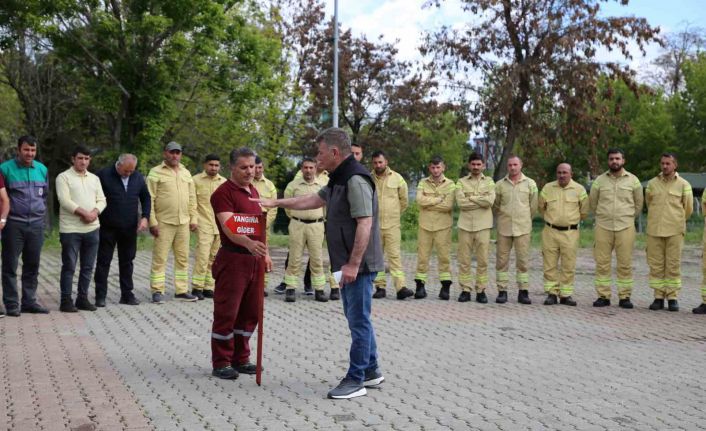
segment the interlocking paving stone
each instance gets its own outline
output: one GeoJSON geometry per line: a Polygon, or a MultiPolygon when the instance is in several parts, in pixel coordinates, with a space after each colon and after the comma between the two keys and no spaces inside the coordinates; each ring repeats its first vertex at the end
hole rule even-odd
{"type": "MultiPolygon", "coordinates": [[[[254,376],[242,375],[237,381],[221,381],[210,376],[210,330],[213,302],[184,303],[173,301],[173,287],[168,287],[166,305],[149,304],[149,252],[139,252],[135,264],[136,295],[143,303],[136,307],[118,305],[117,258],[111,271],[108,308],[68,315],[58,312],[59,252],[43,254],[39,298],[53,311],[49,316],[33,315],[0,319],[0,429],[35,430],[201,430],[545,430],[631,430],[700,429],[705,421],[703,371],[706,366],[706,319],[689,313],[700,301],[700,249],[686,248],[683,261],[683,285],[679,313],[647,311],[651,301],[644,252],[635,251],[635,309],[593,308],[593,262],[590,249],[579,250],[576,285],[577,307],[543,306],[541,254],[533,250],[530,275],[532,306],[516,304],[516,291],[510,290],[508,304],[495,305],[494,270],[490,270],[489,304],[457,303],[458,285],[453,285],[451,301],[437,300],[439,285],[433,258],[426,299],[398,301],[392,295],[374,302],[373,315],[385,383],[359,399],[334,401],[326,399],[326,392],[346,374],[349,335],[339,300],[321,304],[299,293],[293,305],[271,291],[281,279],[286,250],[273,250],[276,271],[270,278],[270,295],[266,302],[263,387],[256,386],[254,376]]],[[[408,287],[414,287],[415,255],[403,255],[408,287]]]]}

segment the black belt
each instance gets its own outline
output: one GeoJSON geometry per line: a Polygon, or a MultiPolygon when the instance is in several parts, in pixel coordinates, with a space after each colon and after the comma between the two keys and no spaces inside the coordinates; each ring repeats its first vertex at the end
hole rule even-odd
{"type": "Polygon", "coordinates": [[[574,230],[578,230],[578,224],[576,224],[568,226],[559,226],[553,225],[547,222],[545,224],[550,227],[557,230],[561,231],[574,230]]]}
{"type": "Polygon", "coordinates": [[[252,254],[248,249],[247,249],[243,247],[231,245],[231,244],[222,243],[220,247],[230,252],[241,254],[253,255],[252,254]]]}
{"type": "Polygon", "coordinates": [[[321,218],[313,220],[307,220],[296,218],[297,217],[292,217],[292,219],[293,219],[306,224],[310,224],[324,222],[324,218],[321,218]]]}

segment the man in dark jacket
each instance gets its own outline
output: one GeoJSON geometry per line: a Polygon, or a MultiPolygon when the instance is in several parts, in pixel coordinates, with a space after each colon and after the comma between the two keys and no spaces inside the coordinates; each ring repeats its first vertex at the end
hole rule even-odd
{"type": "Polygon", "coordinates": [[[102,169],[97,173],[107,200],[107,206],[100,216],[100,240],[95,274],[96,306],[105,308],[107,291],[107,280],[114,251],[116,244],[118,249],[120,286],[121,291],[120,304],[136,305],[140,304],[133,294],[133,262],[136,252],[137,233],[147,229],[151,207],[150,195],[144,177],[136,171],[137,157],[131,154],[121,154],[115,165],[102,169]],[[141,211],[138,211],[138,202],[141,206],[141,211]]]}
{"type": "Polygon", "coordinates": [[[283,199],[261,199],[263,207],[280,207],[294,209],[309,209],[327,206],[327,216],[325,232],[332,270],[340,282],[344,311],[352,337],[349,370],[339,385],[328,393],[328,398],[343,399],[366,395],[366,388],[381,384],[384,378],[379,370],[376,343],[371,318],[372,288],[377,272],[385,270],[378,221],[377,198],[373,180],[368,170],[355,159],[351,151],[351,145],[347,132],[338,128],[329,128],[317,136],[318,152],[317,160],[321,167],[331,173],[328,185],[315,194],[283,199]]]}

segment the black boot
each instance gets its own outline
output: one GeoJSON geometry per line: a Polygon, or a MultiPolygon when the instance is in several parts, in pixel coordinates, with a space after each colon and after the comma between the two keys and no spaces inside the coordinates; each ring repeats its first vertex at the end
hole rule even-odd
{"type": "Polygon", "coordinates": [[[576,306],[577,304],[577,302],[570,296],[566,296],[568,297],[561,297],[559,301],[561,305],[576,306]]]}
{"type": "Polygon", "coordinates": [[[458,298],[458,302],[467,302],[471,301],[471,293],[468,291],[462,291],[458,298]]]}
{"type": "Polygon", "coordinates": [[[697,307],[693,309],[692,308],[692,313],[697,314],[706,314],[706,303],[702,303],[697,307]]]}
{"type": "Polygon", "coordinates": [[[396,294],[398,300],[403,300],[414,295],[414,291],[413,293],[410,288],[409,290],[407,287],[402,287],[396,294]]]}
{"type": "Polygon", "coordinates": [[[446,280],[441,282],[442,286],[438,297],[443,300],[449,300],[450,296],[450,288],[452,283],[450,280],[446,280]]]}
{"type": "Polygon", "coordinates": [[[673,300],[668,300],[668,311],[674,312],[679,311],[679,307],[678,302],[676,299],[671,299],[673,300]]]}
{"type": "Polygon", "coordinates": [[[476,302],[484,304],[488,302],[487,296],[485,292],[486,291],[476,292],[476,302]]]}
{"type": "Polygon", "coordinates": [[[332,288],[330,291],[329,299],[333,301],[334,300],[340,300],[340,288],[332,288]]]}
{"type": "Polygon", "coordinates": [[[530,297],[529,299],[529,295],[528,290],[522,289],[524,290],[519,290],[518,295],[518,303],[528,305],[532,303],[530,297]]]}
{"type": "Polygon", "coordinates": [[[549,294],[545,300],[544,303],[544,305],[556,305],[558,301],[557,299],[557,295],[553,294],[549,294]]]}
{"type": "Polygon", "coordinates": [[[620,299],[619,302],[619,307],[626,309],[630,309],[634,308],[634,306],[629,297],[628,298],[620,299]]]}
{"type": "Polygon", "coordinates": [[[495,302],[499,304],[503,304],[507,302],[507,292],[505,291],[499,291],[495,302]]]}
{"type": "Polygon", "coordinates": [[[602,297],[598,297],[593,303],[593,307],[603,307],[610,306],[611,302],[610,303],[610,299],[602,297]]]}
{"type": "Polygon", "coordinates": [[[325,294],[323,289],[319,290],[315,290],[315,301],[320,302],[328,302],[328,299],[325,294]]]}
{"type": "Polygon", "coordinates": [[[415,299],[422,299],[426,297],[427,295],[425,288],[425,285],[423,281],[418,279],[415,279],[416,286],[416,290],[414,295],[415,299]]]}
{"type": "Polygon", "coordinates": [[[655,311],[664,309],[664,300],[662,299],[655,299],[651,305],[650,304],[649,309],[655,311]]]}
{"type": "Polygon", "coordinates": [[[385,288],[375,287],[376,290],[372,297],[375,299],[385,298],[386,296],[386,290],[385,288]]]}

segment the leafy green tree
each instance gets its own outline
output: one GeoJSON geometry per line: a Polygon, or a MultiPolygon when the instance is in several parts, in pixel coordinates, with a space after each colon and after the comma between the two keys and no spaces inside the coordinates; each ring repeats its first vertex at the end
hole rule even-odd
{"type": "MultiPolygon", "coordinates": [[[[507,156],[516,150],[521,141],[525,157],[534,161],[549,156],[559,141],[573,146],[600,122],[588,115],[596,96],[598,79],[603,73],[622,80],[634,89],[633,73],[620,63],[600,61],[596,53],[602,49],[614,51],[629,59],[631,42],[642,49],[645,44],[655,40],[658,30],[649,25],[645,19],[634,17],[606,17],[601,14],[601,0],[533,0],[519,1],[497,0],[463,0],[462,7],[468,15],[468,24],[462,30],[445,27],[428,37],[421,53],[431,55],[452,82],[468,87],[470,69],[481,75],[488,90],[478,107],[480,125],[495,126],[488,134],[498,138],[505,146],[495,174],[496,179],[504,175],[507,156]]],[[[434,0],[426,4],[441,6],[443,0],[434,0]]]]}

